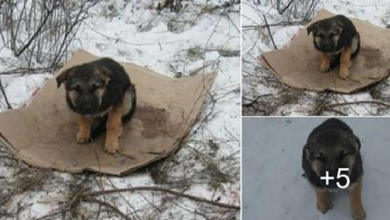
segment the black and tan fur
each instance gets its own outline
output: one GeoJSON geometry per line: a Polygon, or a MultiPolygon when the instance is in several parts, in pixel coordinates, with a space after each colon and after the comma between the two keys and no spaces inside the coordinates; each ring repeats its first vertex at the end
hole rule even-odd
{"type": "Polygon", "coordinates": [[[320,70],[323,72],[327,72],[340,65],[339,74],[340,78],[346,79],[349,75],[349,68],[351,64],[351,60],[357,56],[360,50],[360,36],[351,20],[341,14],[333,17],[317,21],[310,25],[307,29],[308,34],[312,33],[314,46],[321,54],[321,59],[320,70]]]}
{"type": "Polygon", "coordinates": [[[109,153],[116,153],[119,148],[119,140],[122,130],[122,123],[130,120],[136,109],[136,95],[135,88],[125,70],[120,64],[109,58],[104,58],[96,61],[75,66],[64,71],[56,78],[58,87],[63,83],[66,90],[66,101],[71,110],[79,114],[79,130],[76,136],[77,143],[81,144],[88,143],[106,130],[105,151],[109,153]]]}
{"type": "Polygon", "coordinates": [[[364,220],[366,215],[361,196],[363,171],[362,160],[360,153],[361,144],[357,136],[355,136],[351,128],[339,119],[332,118],[327,120],[313,130],[309,136],[306,144],[303,149],[302,164],[305,175],[311,184],[315,189],[317,199],[316,203],[318,208],[323,214],[333,207],[330,198],[330,192],[338,189],[336,181],[345,186],[346,180],[343,178],[331,180],[329,185],[325,185],[325,181],[320,179],[321,176],[325,176],[327,170],[330,176],[337,177],[337,172],[339,168],[349,168],[348,175],[350,179],[350,184],[348,188],[349,192],[350,202],[352,217],[356,220],[364,220]]]}

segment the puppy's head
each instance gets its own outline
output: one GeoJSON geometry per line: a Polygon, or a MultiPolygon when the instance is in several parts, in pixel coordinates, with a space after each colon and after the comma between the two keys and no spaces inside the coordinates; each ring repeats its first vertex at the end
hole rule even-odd
{"type": "MultiPolygon", "coordinates": [[[[337,177],[339,167],[340,168],[348,168],[350,173],[351,172],[356,160],[357,155],[359,154],[360,146],[360,142],[358,138],[351,133],[345,132],[338,130],[326,130],[320,134],[308,143],[305,149],[306,159],[311,163],[311,167],[318,176],[318,177],[325,176],[327,170],[330,176],[337,177]]],[[[335,186],[336,181],[332,181],[330,187],[335,186]]]]}
{"type": "Polygon", "coordinates": [[[316,48],[318,50],[324,53],[330,53],[337,52],[338,48],[338,44],[340,36],[343,30],[343,23],[334,18],[330,18],[328,19],[320,20],[312,24],[307,28],[307,32],[308,34],[312,33],[313,35],[313,41],[316,48]]]}
{"type": "Polygon", "coordinates": [[[60,87],[62,83],[65,85],[67,102],[70,108],[76,112],[83,115],[91,115],[99,113],[99,107],[106,89],[106,87],[110,80],[111,71],[106,68],[102,67],[97,67],[90,64],[85,64],[73,67],[64,71],[56,78],[57,82],[57,86],[60,87]]]}

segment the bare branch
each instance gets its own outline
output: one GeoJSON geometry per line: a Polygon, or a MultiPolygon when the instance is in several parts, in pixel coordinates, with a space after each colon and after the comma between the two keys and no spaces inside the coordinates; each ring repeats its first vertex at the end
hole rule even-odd
{"type": "Polygon", "coordinates": [[[3,86],[1,78],[0,79],[0,88],[3,95],[5,101],[7,105],[8,110],[9,109],[12,109],[12,107],[9,102],[5,91],[3,86]]]}
{"type": "Polygon", "coordinates": [[[127,188],[122,189],[118,189],[99,191],[88,193],[82,195],[86,197],[97,196],[108,194],[123,192],[145,191],[154,191],[166,193],[180,197],[186,198],[197,202],[205,203],[210,205],[217,206],[223,208],[231,209],[240,210],[240,206],[232,205],[218,202],[212,201],[199,197],[179,192],[164,188],[160,187],[150,186],[143,186],[139,187],[127,188]]]}
{"type": "Polygon", "coordinates": [[[109,203],[104,201],[99,200],[91,197],[82,197],[81,201],[92,203],[96,203],[100,205],[105,206],[111,209],[112,210],[124,219],[129,220],[133,220],[117,208],[109,203]]]}

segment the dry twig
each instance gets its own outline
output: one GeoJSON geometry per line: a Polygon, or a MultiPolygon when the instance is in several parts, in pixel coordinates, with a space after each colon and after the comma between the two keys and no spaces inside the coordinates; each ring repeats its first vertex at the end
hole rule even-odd
{"type": "Polygon", "coordinates": [[[199,197],[183,193],[168,189],[160,187],[150,186],[141,186],[139,187],[126,188],[120,189],[106,190],[87,193],[86,193],[81,196],[86,197],[90,197],[103,195],[108,194],[124,192],[145,191],[152,191],[161,192],[189,199],[198,202],[205,203],[211,205],[229,209],[240,210],[240,206],[233,205],[212,201],[208,200],[204,198],[199,197]]]}
{"type": "Polygon", "coordinates": [[[4,98],[5,102],[6,102],[7,106],[8,109],[12,109],[12,107],[9,102],[5,91],[3,86],[1,78],[0,79],[0,89],[4,98]]]}
{"type": "Polygon", "coordinates": [[[381,105],[390,108],[390,104],[381,101],[373,100],[366,100],[362,101],[346,102],[342,103],[328,104],[321,105],[315,112],[315,115],[319,115],[322,111],[326,111],[330,109],[334,111],[335,110],[331,108],[342,106],[349,105],[367,104],[372,104],[381,105]]]}
{"type": "Polygon", "coordinates": [[[264,14],[263,16],[268,32],[270,37],[273,45],[274,47],[274,49],[278,49],[274,41],[271,31],[266,18],[264,14]]]}
{"type": "Polygon", "coordinates": [[[129,220],[133,220],[117,208],[109,203],[104,201],[99,200],[92,197],[82,197],[81,200],[85,202],[94,203],[96,203],[103,206],[110,208],[112,210],[124,219],[129,220]]]}

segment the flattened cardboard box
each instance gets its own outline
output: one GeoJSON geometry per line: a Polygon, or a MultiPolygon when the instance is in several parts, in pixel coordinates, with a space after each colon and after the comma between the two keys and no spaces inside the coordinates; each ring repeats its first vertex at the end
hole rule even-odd
{"type": "MultiPolygon", "coordinates": [[[[319,71],[320,61],[320,53],[314,49],[312,36],[307,34],[306,28],[300,31],[297,35],[286,48],[264,53],[262,61],[277,77],[283,83],[295,88],[317,91],[322,91],[329,90],[344,93],[352,93],[380,81],[389,75],[390,63],[390,31],[373,25],[367,22],[357,19],[351,19],[360,34],[361,40],[361,49],[357,57],[352,61],[349,78],[345,80],[341,79],[338,75],[339,68],[335,68],[331,72],[323,73],[319,71]]],[[[325,10],[321,10],[315,18],[306,27],[318,20],[334,16],[335,15],[325,10]]]]}
{"type": "MultiPolygon", "coordinates": [[[[130,63],[121,63],[125,68],[137,90],[137,107],[136,112],[132,120],[124,126],[123,135],[120,140],[120,150],[119,154],[112,155],[105,153],[103,149],[105,134],[90,144],[80,145],[76,143],[75,136],[78,130],[78,117],[66,106],[64,86],[58,89],[54,77],[50,79],[33,100],[31,104],[25,108],[6,112],[0,114],[0,129],[2,142],[10,149],[16,157],[34,166],[45,168],[51,168],[63,171],[76,172],[87,170],[115,175],[119,175],[127,173],[165,157],[176,151],[179,147],[180,141],[190,129],[199,114],[207,92],[211,87],[215,78],[215,74],[199,75],[194,77],[179,79],[175,79],[158,74],[148,69],[130,63]]],[[[80,49],[64,67],[61,71],[75,65],[92,61],[99,58],[80,49]]]]}

